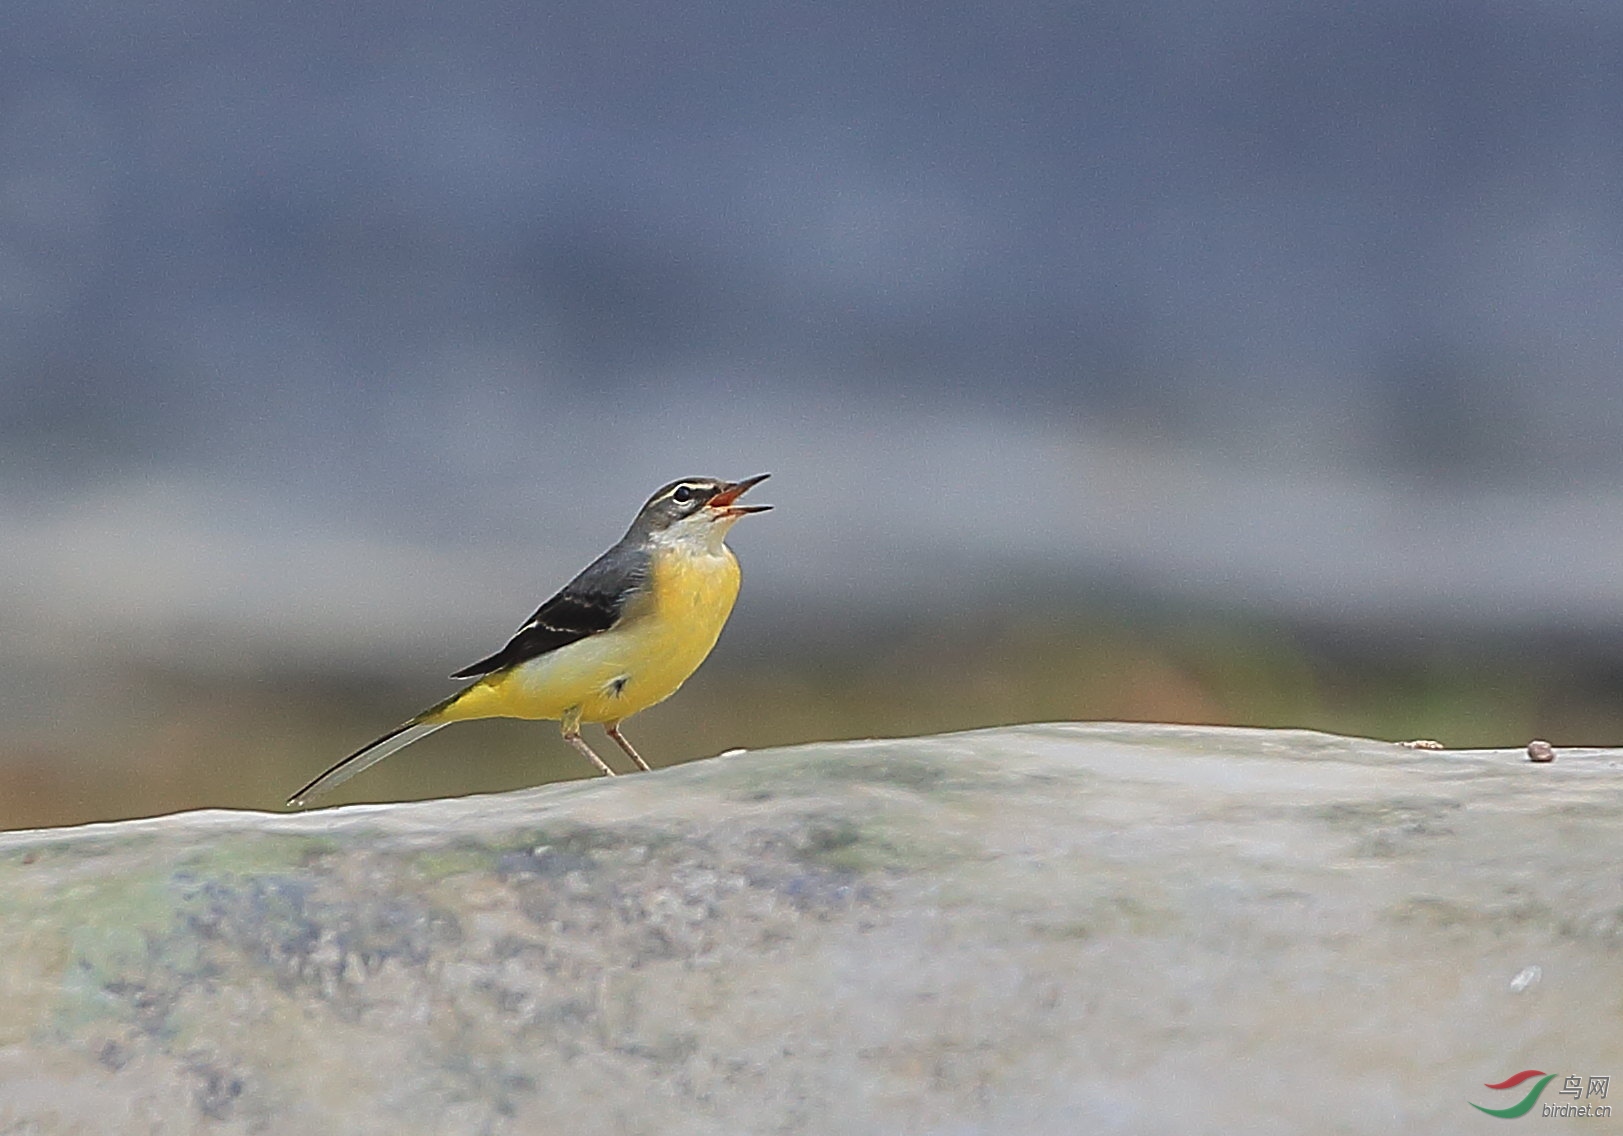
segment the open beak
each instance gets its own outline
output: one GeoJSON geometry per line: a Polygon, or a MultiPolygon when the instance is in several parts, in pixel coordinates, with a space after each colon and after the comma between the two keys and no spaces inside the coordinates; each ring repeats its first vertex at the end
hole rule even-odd
{"type": "Polygon", "coordinates": [[[708,501],[708,507],[726,516],[737,517],[752,513],[762,512],[771,509],[771,505],[757,505],[745,506],[735,504],[739,497],[755,485],[767,479],[771,474],[762,474],[751,478],[728,484],[708,501]]]}

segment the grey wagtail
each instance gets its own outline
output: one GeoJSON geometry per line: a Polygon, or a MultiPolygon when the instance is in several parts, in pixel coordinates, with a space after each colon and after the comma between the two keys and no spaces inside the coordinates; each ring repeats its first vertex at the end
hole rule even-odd
{"type": "Polygon", "coordinates": [[[408,745],[451,722],[494,717],[560,721],[563,737],[607,776],[615,772],[580,736],[582,723],[603,723],[606,733],[642,771],[650,768],[619,730],[621,721],[673,695],[710,653],[734,605],[741,579],[737,560],[724,541],[730,527],[746,514],[768,510],[770,505],[738,505],[740,496],[770,475],[763,474],[739,482],[690,477],[661,487],[642,507],[624,537],[537,609],[501,650],[451,676],[478,680],[338,762],[288,799],[291,807],[338,785],[408,745]]]}

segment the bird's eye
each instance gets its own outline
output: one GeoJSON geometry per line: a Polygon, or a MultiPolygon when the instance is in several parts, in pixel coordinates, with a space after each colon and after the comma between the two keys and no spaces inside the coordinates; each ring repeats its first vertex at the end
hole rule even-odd
{"type": "Polygon", "coordinates": [[[672,492],[672,499],[679,504],[684,504],[692,500],[695,495],[694,491],[687,485],[680,485],[672,492]]]}

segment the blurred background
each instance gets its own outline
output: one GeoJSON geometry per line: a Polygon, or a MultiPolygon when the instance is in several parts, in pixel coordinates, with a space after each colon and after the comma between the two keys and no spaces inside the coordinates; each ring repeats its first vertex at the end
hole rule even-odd
{"type": "MultiPolygon", "coordinates": [[[[496,648],[537,604],[618,536],[649,491],[675,476],[775,474],[755,495],[779,508],[734,530],[746,587],[712,663],[628,731],[658,765],[741,747],[1073,717],[1289,725],[1470,745],[1623,742],[1623,380],[1623,7],[1575,0],[1248,2],[657,4],[646,0],[63,3],[10,0],[0,41],[0,828],[65,823],[214,805],[271,808],[326,764],[453,688],[444,675],[496,648]]],[[[497,722],[448,729],[354,781],[336,801],[494,790],[587,772],[551,726],[497,722]]]]}

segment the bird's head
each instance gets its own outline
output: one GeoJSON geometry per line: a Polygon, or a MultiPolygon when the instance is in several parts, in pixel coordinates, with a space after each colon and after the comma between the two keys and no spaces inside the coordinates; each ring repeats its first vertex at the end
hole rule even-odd
{"type": "Polygon", "coordinates": [[[679,538],[702,537],[708,540],[718,539],[742,516],[771,509],[770,505],[740,505],[737,500],[749,489],[767,478],[769,474],[760,475],[736,482],[698,477],[677,480],[656,491],[642,507],[632,527],[650,535],[665,534],[679,538]]]}

